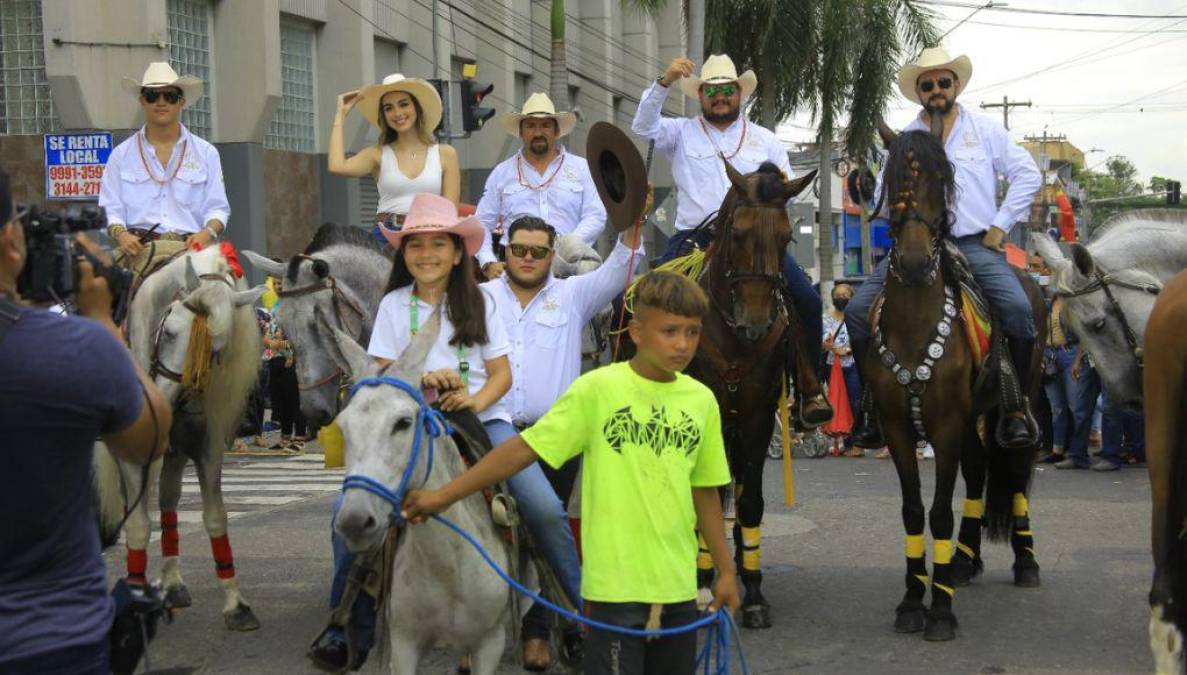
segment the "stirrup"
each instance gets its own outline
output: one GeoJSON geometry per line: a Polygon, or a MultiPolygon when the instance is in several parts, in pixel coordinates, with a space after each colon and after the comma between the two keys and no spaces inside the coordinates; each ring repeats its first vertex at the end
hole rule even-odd
{"type": "Polygon", "coordinates": [[[994,430],[994,439],[999,447],[1010,449],[1026,448],[1038,443],[1041,433],[1037,421],[1030,410],[1029,397],[1023,397],[1022,410],[1004,412],[1000,415],[994,430]],[[1011,444],[1006,443],[1004,438],[1006,426],[1011,419],[1017,419],[1014,414],[1018,412],[1023,413],[1022,420],[1026,428],[1028,439],[1024,441],[1011,444]]]}
{"type": "Polygon", "coordinates": [[[492,521],[498,526],[508,528],[515,528],[519,526],[520,520],[515,499],[508,492],[503,492],[493,496],[490,504],[492,521]]]}

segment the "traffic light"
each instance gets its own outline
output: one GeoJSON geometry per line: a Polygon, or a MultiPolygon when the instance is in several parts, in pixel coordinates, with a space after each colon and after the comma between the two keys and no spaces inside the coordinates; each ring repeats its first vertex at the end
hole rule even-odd
{"type": "Polygon", "coordinates": [[[496,111],[492,108],[480,106],[482,100],[494,90],[494,84],[484,83],[471,79],[462,79],[461,84],[461,96],[463,131],[468,132],[478,131],[488,119],[494,116],[496,111]]]}
{"type": "Polygon", "coordinates": [[[1166,184],[1166,197],[1168,205],[1179,205],[1181,202],[1181,182],[1168,180],[1166,184]]]}

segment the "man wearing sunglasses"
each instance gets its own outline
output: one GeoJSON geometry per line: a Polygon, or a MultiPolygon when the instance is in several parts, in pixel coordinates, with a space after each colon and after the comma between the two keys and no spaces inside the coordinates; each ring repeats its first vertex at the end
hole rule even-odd
{"type": "MultiPolygon", "coordinates": [[[[945,151],[955,170],[956,194],[952,209],[954,242],[968,261],[969,267],[998,318],[1008,341],[1014,374],[1020,383],[1028,381],[1036,333],[1030,303],[1018,278],[1005,258],[1004,239],[1016,222],[1024,221],[1041,183],[1040,173],[1031,155],[1011,140],[1007,131],[995,118],[969,110],[956,101],[972,74],[972,62],[964,55],[952,59],[942,47],[924,49],[916,61],[903,66],[897,82],[904,97],[923,106],[921,112],[903,131],[928,130],[942,138],[945,151]],[[1010,187],[1000,205],[996,202],[997,175],[1004,175],[1010,187]]],[[[846,308],[846,320],[853,350],[860,363],[870,343],[869,308],[883,288],[889,263],[889,259],[883,259],[846,308]]],[[[1037,430],[1024,403],[1022,410],[1012,410],[1002,418],[999,435],[1007,447],[1025,447],[1037,442],[1037,430]]],[[[880,447],[882,443],[868,402],[864,407],[860,432],[854,435],[854,443],[860,447],[880,447]]]]}
{"type": "MultiPolygon", "coordinates": [[[[694,247],[707,248],[714,236],[710,228],[697,228],[717,212],[731,186],[722,159],[744,174],[756,171],[765,161],[775,164],[789,179],[793,175],[787,150],[772,131],[747,121],[741,106],[757,87],[757,78],[751,69],[739,75],[732,59],[726,55],[712,55],[705,62],[699,78],[693,75],[694,64],[684,56],[674,59],[663,74],[644,92],[632,124],[633,132],[654,142],[655,149],[669,158],[677,191],[676,230],[657,264],[687,253],[694,247]],[[702,114],[694,118],[662,118],[661,112],[671,86],[677,81],[684,95],[699,102],[702,114]]],[[[796,313],[804,325],[797,347],[809,355],[812,363],[821,363],[821,341],[815,337],[823,333],[821,299],[806,274],[788,252],[782,270],[796,313]]],[[[831,410],[823,394],[808,397],[802,408],[802,424],[807,427],[819,426],[831,417],[831,410]]],[[[796,382],[802,392],[820,391],[818,373],[802,373],[812,382],[796,382]]]]}
{"type": "MultiPolygon", "coordinates": [[[[639,233],[634,227],[621,234],[612,252],[600,266],[589,272],[557,280],[551,272],[556,253],[557,231],[542,219],[532,216],[518,216],[509,227],[505,275],[483,285],[495,299],[496,313],[507,329],[511,342],[512,389],[505,398],[517,431],[525,429],[546,413],[581,373],[583,327],[619,293],[643,254],[639,233]]],[[[523,619],[524,667],[545,670],[551,665],[547,614],[541,606],[534,606],[523,619]]],[[[572,490],[576,466],[557,472],[546,466],[544,470],[565,504],[572,490]]],[[[570,628],[564,639],[565,648],[572,651],[580,641],[580,632],[570,628]]]]}
{"type": "Polygon", "coordinates": [[[141,79],[124,78],[124,88],[135,95],[144,116],[144,126],[112,150],[102,178],[99,205],[106,208],[109,223],[108,234],[118,245],[127,263],[138,272],[151,266],[154,261],[191,245],[205,246],[217,240],[224,230],[230,214],[218,151],[213,145],[191,133],[180,121],[182,110],[202,97],[202,80],[189,76],[179,76],[167,62],[156,62],[149,65],[141,79]]]}

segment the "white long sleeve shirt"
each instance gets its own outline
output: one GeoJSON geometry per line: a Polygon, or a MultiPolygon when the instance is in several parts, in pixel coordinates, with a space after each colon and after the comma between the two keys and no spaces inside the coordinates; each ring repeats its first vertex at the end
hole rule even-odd
{"type": "Polygon", "coordinates": [[[566,151],[561,145],[559,154],[541,174],[523,156],[523,149],[494,167],[486,182],[483,194],[476,208],[476,215],[485,229],[483,244],[476,256],[481,266],[496,260],[492,247],[492,233],[500,224],[505,232],[515,219],[525,215],[538,217],[556,229],[558,236],[575,233],[587,244],[593,246],[603,231],[607,215],[591,176],[586,160],[566,151]]]}
{"type": "Polygon", "coordinates": [[[179,138],[166,167],[161,165],[153,147],[148,141],[143,127],[113,150],[106,165],[100,187],[99,206],[105,207],[109,224],[146,228],[159,224],[158,233],[170,232],[187,235],[200,232],[210,220],[218,220],[225,227],[229,225],[230,207],[226,194],[219,153],[213,145],[191,133],[183,124],[179,138]]]}
{"type": "MultiPolygon", "coordinates": [[[[958,190],[954,203],[955,220],[952,233],[956,237],[980,234],[994,226],[1008,233],[1016,222],[1026,221],[1035,195],[1041,186],[1041,174],[1031,155],[1011,140],[1005,127],[993,117],[969,110],[958,103],[959,114],[945,144],[945,151],[955,170],[955,182],[958,190]],[[1009,188],[1000,206],[996,205],[997,174],[1005,174],[1009,188]]],[[[904,131],[929,131],[930,125],[925,122],[922,114],[905,127],[904,131]]]]}
{"type": "Polygon", "coordinates": [[[661,110],[670,89],[657,83],[652,84],[643,94],[632,124],[632,131],[642,137],[655,141],[655,148],[671,161],[673,177],[677,190],[676,228],[682,230],[694,228],[710,214],[718,210],[731,185],[719,154],[724,154],[735,169],[744,174],[755,172],[763,162],[772,162],[791,179],[793,175],[787,150],[772,131],[747,121],[744,114],[724,130],[719,130],[699,116],[695,118],[661,118],[661,110]]]}
{"type": "MultiPolygon", "coordinates": [[[[622,290],[631,258],[631,249],[619,240],[612,252],[598,268],[585,274],[559,279],[550,276],[544,287],[525,307],[521,306],[505,275],[482,285],[495,299],[496,310],[510,340],[509,358],[512,371],[512,387],[503,400],[509,409],[513,423],[524,425],[533,423],[545,414],[580,374],[583,327],[622,290]]],[[[642,244],[634,253],[635,267],[644,256],[642,244]]]]}

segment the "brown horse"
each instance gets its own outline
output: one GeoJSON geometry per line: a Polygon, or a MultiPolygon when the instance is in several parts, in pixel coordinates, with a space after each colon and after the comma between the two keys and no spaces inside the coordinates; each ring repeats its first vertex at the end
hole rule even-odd
{"type": "Polygon", "coordinates": [[[1152,608],[1150,627],[1151,646],[1159,673],[1183,673],[1183,637],[1187,629],[1187,549],[1184,542],[1187,525],[1187,341],[1182,338],[1187,329],[1187,272],[1181,272],[1166,285],[1151,313],[1145,331],[1144,353],[1145,357],[1144,382],[1146,449],[1152,496],[1152,544],[1155,572],[1149,600],[1152,608]]]}
{"type": "MultiPolygon", "coordinates": [[[[767,162],[751,174],[742,175],[726,162],[726,171],[732,186],[724,199],[715,222],[713,242],[706,253],[706,265],[697,281],[710,297],[711,310],[705,320],[697,354],[686,372],[712,389],[721,410],[723,436],[734,482],[737,517],[734,529],[735,558],[745,590],[742,611],[743,626],[762,629],[771,626],[769,605],[761,593],[760,545],[763,510],[762,475],[780,393],[789,374],[795,372],[797,382],[815,382],[811,358],[791,348],[793,331],[802,330],[794,318],[781,270],[784,252],[793,235],[785,204],[813,182],[816,172],[788,181],[776,166],[767,162]]],[[[714,571],[707,546],[702,538],[698,560],[698,587],[710,589],[714,571]]],[[[630,358],[635,349],[625,338],[618,359],[630,358]]]]}
{"type": "MultiPolygon", "coordinates": [[[[1035,559],[1026,495],[1036,447],[1011,450],[999,447],[988,432],[988,449],[978,433],[978,417],[985,414],[984,429],[994,430],[997,400],[996,377],[982,378],[989,385],[975,386],[977,372],[972,350],[962,334],[961,299],[952,256],[943,241],[950,235],[951,215],[948,207],[955,194],[954,172],[939,141],[925,132],[907,132],[893,142],[885,173],[884,196],[891,209],[892,256],[882,301],[875,304],[873,347],[859,364],[862,380],[870,387],[900,481],[903,498],[902,516],[906,532],[907,592],[896,610],[895,629],[900,632],[923,632],[926,640],[954,639],[957,622],[952,610],[955,586],[968,581],[981,570],[980,545],[983,522],[992,540],[1010,536],[1015,555],[1014,572],[1016,586],[1038,586],[1039,569],[1035,559]],[[925,563],[924,512],[916,448],[925,439],[935,448],[936,489],[928,518],[934,542],[931,609],[923,605],[929,579],[925,563]],[[955,559],[951,540],[954,528],[952,502],[958,467],[965,478],[967,492],[955,559]],[[988,501],[981,500],[988,477],[988,501]]],[[[1031,301],[1039,336],[1045,334],[1046,314],[1037,287],[1020,273],[1031,301]]],[[[1036,349],[1032,380],[1026,384],[1032,395],[1037,392],[1040,354],[1036,349]]]]}

